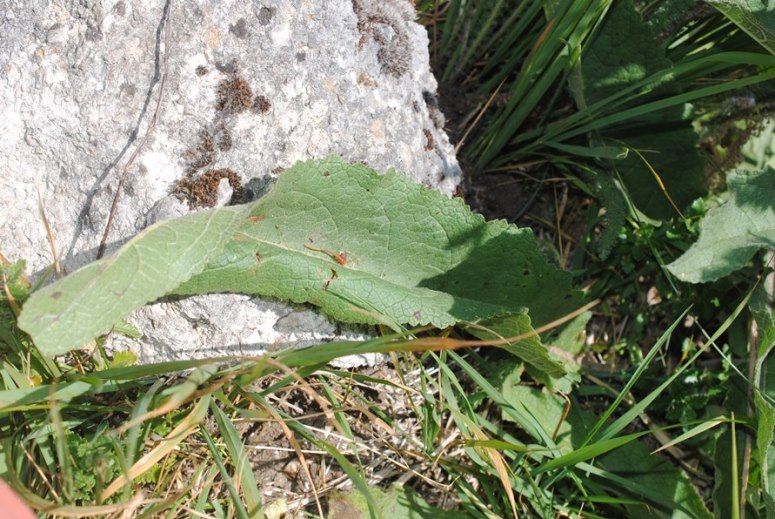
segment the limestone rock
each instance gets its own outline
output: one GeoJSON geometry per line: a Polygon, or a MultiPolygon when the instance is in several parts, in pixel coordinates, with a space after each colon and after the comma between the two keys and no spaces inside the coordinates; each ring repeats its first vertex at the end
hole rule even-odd
{"type": "MultiPolygon", "coordinates": [[[[4,216],[0,221],[0,251],[11,259],[26,259],[33,274],[39,276],[52,260],[38,208],[39,195],[54,233],[63,268],[69,272],[94,259],[117,192],[108,253],[153,221],[215,204],[249,199],[256,180],[268,179],[297,161],[335,153],[350,161],[363,161],[378,171],[394,167],[426,185],[451,194],[460,182],[460,172],[435,101],[436,83],[430,71],[426,30],[416,23],[410,0],[310,0],[221,1],[123,0],[95,2],[8,0],[0,11],[0,174],[6,183],[0,193],[4,216]]],[[[156,303],[135,313],[130,321],[146,335],[143,339],[112,338],[113,347],[131,347],[145,360],[256,353],[285,344],[323,340],[340,332],[335,325],[305,309],[239,295],[209,295],[181,301],[156,303]]]]}

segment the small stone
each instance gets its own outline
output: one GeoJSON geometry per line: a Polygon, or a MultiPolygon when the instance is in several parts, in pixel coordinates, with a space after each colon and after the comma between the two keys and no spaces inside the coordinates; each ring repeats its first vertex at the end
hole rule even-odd
{"type": "Polygon", "coordinates": [[[300,462],[296,460],[292,460],[288,463],[287,463],[283,469],[283,473],[290,479],[295,479],[298,475],[301,469],[300,462]]]}

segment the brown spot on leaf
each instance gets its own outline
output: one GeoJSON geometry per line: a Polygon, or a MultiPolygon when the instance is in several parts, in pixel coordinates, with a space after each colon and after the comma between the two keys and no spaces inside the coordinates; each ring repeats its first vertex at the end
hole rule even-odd
{"type": "Polygon", "coordinates": [[[255,274],[262,260],[262,258],[260,254],[259,253],[255,253],[254,258],[255,262],[253,266],[251,268],[251,272],[255,274]]]}
{"type": "Polygon", "coordinates": [[[332,269],[330,269],[332,274],[330,278],[325,281],[323,285],[323,291],[327,291],[332,281],[334,281],[338,276],[338,274],[336,270],[332,269]]]}

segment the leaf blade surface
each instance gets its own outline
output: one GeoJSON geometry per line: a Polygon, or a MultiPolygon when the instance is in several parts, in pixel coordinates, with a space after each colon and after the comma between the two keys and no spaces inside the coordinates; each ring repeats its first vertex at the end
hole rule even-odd
{"type": "Polygon", "coordinates": [[[272,191],[255,204],[236,238],[203,271],[175,291],[180,295],[229,290],[316,304],[332,317],[345,322],[380,322],[366,314],[370,311],[402,324],[446,327],[462,320],[473,321],[529,308],[533,324],[542,325],[576,307],[581,295],[570,288],[570,275],[551,265],[540,252],[530,231],[499,221],[486,222],[459,199],[449,199],[437,191],[428,190],[392,170],[383,176],[360,164],[347,164],[334,156],[321,160],[300,163],[282,174],[272,191]]]}
{"type": "Polygon", "coordinates": [[[681,280],[696,283],[701,283],[714,281],[744,266],[760,248],[775,245],[775,206],[772,202],[775,196],[775,170],[768,168],[760,172],[738,171],[730,174],[727,181],[731,192],[730,200],[720,206],[709,210],[701,224],[700,238],[684,254],[666,267],[681,280]]]}
{"type": "Polygon", "coordinates": [[[321,160],[302,162],[284,172],[270,192],[252,204],[197,213],[153,226],[139,234],[109,259],[98,261],[33,294],[24,307],[19,323],[47,354],[63,353],[104,332],[135,309],[164,295],[191,295],[218,292],[235,292],[314,304],[335,319],[348,322],[449,326],[461,321],[477,321],[499,315],[523,313],[529,307],[532,324],[543,325],[580,305],[581,293],[571,288],[570,275],[549,263],[539,249],[530,231],[501,221],[487,222],[458,199],[449,199],[437,191],[428,190],[395,171],[380,175],[362,164],[348,164],[333,156],[321,160]]]}
{"type": "Polygon", "coordinates": [[[211,256],[221,250],[246,210],[241,207],[233,207],[195,213],[173,221],[160,222],[145,229],[110,257],[90,264],[54,283],[35,292],[25,304],[18,321],[19,327],[30,335],[41,351],[51,355],[64,353],[105,332],[135,309],[166,294],[203,268],[211,256]]]}

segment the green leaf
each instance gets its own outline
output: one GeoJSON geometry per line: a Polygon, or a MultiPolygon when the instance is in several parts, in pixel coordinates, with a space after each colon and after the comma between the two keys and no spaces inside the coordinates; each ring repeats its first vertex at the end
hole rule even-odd
{"type": "Polygon", "coordinates": [[[136,327],[130,323],[122,320],[116,323],[113,327],[111,331],[114,333],[120,334],[130,338],[141,338],[143,334],[136,327]]]}
{"type": "Polygon", "coordinates": [[[597,418],[593,413],[579,409],[575,402],[565,420],[566,403],[560,396],[536,389],[518,385],[518,377],[504,383],[503,395],[511,405],[529,410],[547,434],[556,429],[556,438],[559,455],[550,455],[550,459],[535,469],[535,474],[561,469],[574,469],[580,472],[590,471],[598,475],[605,491],[604,499],[624,494],[638,496],[643,502],[628,507],[626,517],[651,517],[650,512],[642,505],[647,504],[669,512],[665,517],[710,517],[699,495],[686,474],[662,456],[652,454],[641,439],[648,431],[604,439],[586,445],[584,440],[597,418]]]}
{"type": "Polygon", "coordinates": [[[601,231],[599,236],[593,242],[595,250],[603,261],[607,258],[618,240],[620,231],[625,222],[629,208],[623,187],[610,172],[599,172],[586,168],[580,168],[582,180],[589,187],[601,206],[605,208],[604,214],[599,215],[601,231]]]}
{"type": "Polygon", "coordinates": [[[771,517],[775,512],[775,407],[758,393],[754,393],[754,402],[757,418],[756,446],[754,457],[758,463],[761,471],[761,487],[763,498],[771,517]]]}
{"type": "Polygon", "coordinates": [[[118,351],[113,354],[113,358],[110,364],[110,368],[127,367],[137,364],[138,359],[134,352],[130,351],[118,351]]]}
{"type": "MultiPolygon", "coordinates": [[[[557,445],[564,453],[572,449],[569,435],[571,428],[569,423],[564,420],[564,416],[567,404],[565,400],[558,394],[549,393],[546,388],[541,389],[527,386],[521,383],[519,370],[515,370],[506,377],[500,389],[505,400],[512,406],[523,413],[528,414],[534,418],[536,423],[542,428],[541,434],[537,435],[533,434],[535,440],[541,442],[543,437],[553,438],[557,445]]],[[[504,409],[501,416],[504,421],[514,422],[521,426],[523,425],[511,414],[504,409]]]]}
{"type": "Polygon", "coordinates": [[[768,168],[760,172],[751,172],[739,171],[729,175],[728,183],[731,193],[730,199],[719,207],[709,210],[701,224],[700,238],[685,253],[666,267],[681,280],[696,283],[714,281],[743,267],[761,247],[770,247],[775,241],[775,211],[773,211],[773,200],[775,196],[775,170],[768,168]]]}
{"type": "MultiPolygon", "coordinates": [[[[744,428],[740,422],[730,421],[724,428],[723,432],[716,437],[711,449],[713,454],[714,478],[714,486],[712,495],[713,505],[720,517],[741,517],[736,513],[739,509],[740,487],[744,476],[743,465],[740,461],[745,450],[745,438],[743,432],[744,428]]],[[[747,383],[738,377],[731,377],[721,384],[727,393],[724,404],[725,413],[733,413],[740,417],[745,416],[747,405],[747,383]]]]}
{"type": "Polygon", "coordinates": [[[643,118],[636,127],[616,130],[607,133],[609,137],[616,136],[632,148],[641,152],[642,156],[632,152],[626,160],[617,161],[614,165],[636,207],[651,218],[664,219],[678,215],[670,200],[681,210],[706,193],[704,185],[704,164],[697,152],[697,144],[698,138],[691,126],[690,122],[683,119],[681,107],[677,107],[652,114],[643,118]]]}
{"type": "Polygon", "coordinates": [[[761,488],[763,500],[768,510],[768,517],[775,516],[775,404],[775,353],[775,321],[771,312],[771,303],[766,287],[768,280],[758,285],[749,301],[749,308],[757,324],[759,337],[758,338],[759,347],[756,353],[755,371],[753,382],[759,390],[753,393],[757,424],[756,445],[753,456],[758,463],[761,473],[761,488]]]}
{"type": "Polygon", "coordinates": [[[31,296],[18,323],[48,355],[66,352],[105,332],[134,309],[165,294],[191,295],[212,292],[239,292],[314,304],[336,319],[352,322],[448,326],[460,321],[476,321],[498,315],[521,313],[527,308],[535,325],[547,323],[580,305],[581,293],[570,288],[570,275],[550,264],[539,250],[531,232],[500,221],[487,222],[457,199],[448,199],[439,192],[426,189],[393,170],[382,176],[362,164],[349,165],[332,156],[324,160],[299,163],[282,174],[272,191],[253,204],[203,212],[155,225],[134,238],[111,258],[91,264],[31,296]]]}
{"type": "Polygon", "coordinates": [[[347,164],[334,156],[322,160],[299,163],[282,174],[272,191],[256,202],[235,238],[203,271],[175,291],[178,295],[211,292],[240,292],[313,303],[338,320],[350,322],[387,322],[445,327],[460,321],[474,321],[529,308],[533,325],[545,324],[579,305],[580,293],[570,289],[570,276],[547,262],[540,252],[530,231],[499,221],[486,222],[457,199],[449,199],[437,191],[428,190],[392,170],[382,176],[362,164],[347,164]]]}
{"type": "Polygon", "coordinates": [[[575,465],[581,462],[586,461],[609,452],[632,442],[649,433],[646,431],[599,441],[576,449],[568,453],[553,459],[537,468],[535,474],[575,465]]]}
{"type": "MultiPolygon", "coordinates": [[[[229,418],[212,400],[209,407],[222,433],[222,437],[234,469],[235,490],[242,489],[249,517],[263,517],[263,508],[262,499],[248,454],[238,432],[229,418]]],[[[239,502],[239,498],[235,496],[235,502],[239,502]]]]}
{"type": "MultiPolygon", "coordinates": [[[[225,463],[220,454],[219,450],[210,434],[208,433],[206,428],[201,428],[200,433],[204,438],[212,456],[213,460],[218,469],[231,498],[230,505],[233,504],[236,511],[236,515],[241,519],[250,519],[248,513],[240,497],[233,479],[226,469],[225,463]]],[[[258,510],[259,518],[262,511],[258,510]]]]}
{"type": "Polygon", "coordinates": [[[500,221],[486,222],[482,216],[474,214],[463,202],[426,189],[393,170],[382,176],[360,164],[349,165],[332,156],[324,160],[303,162],[283,173],[272,191],[253,204],[201,212],[156,225],[140,233],[111,258],[94,263],[31,295],[18,322],[45,353],[59,355],[102,333],[139,306],[167,294],[191,295],[212,292],[240,292],[316,304],[335,319],[354,322],[444,326],[530,310],[531,321],[539,325],[556,319],[578,305],[582,295],[570,288],[570,275],[550,264],[539,250],[531,232],[500,221]]]}
{"type": "MultiPolygon", "coordinates": [[[[672,66],[651,30],[643,21],[630,0],[613,3],[596,37],[585,50],[581,64],[581,73],[584,85],[583,94],[575,89],[576,103],[582,107],[601,101],[636,83],[672,66]]],[[[598,137],[606,141],[614,140],[640,152],[657,173],[669,196],[680,209],[704,193],[704,165],[695,148],[697,139],[689,121],[683,120],[683,107],[678,105],[641,116],[637,121],[602,130],[598,137]]],[[[637,153],[630,153],[627,157],[612,163],[620,174],[629,194],[638,208],[652,218],[664,218],[676,215],[675,211],[654,175],[637,153]]],[[[645,103],[649,98],[642,96],[637,100],[639,105],[645,103]]],[[[663,94],[671,93],[663,86],[658,91],[663,94]]]]}
{"type": "Polygon", "coordinates": [[[592,316],[592,312],[587,311],[574,318],[562,331],[557,337],[553,338],[549,344],[549,350],[560,363],[566,373],[561,377],[555,377],[545,382],[554,392],[570,394],[581,379],[581,368],[579,356],[585,344],[586,334],[586,327],[592,316]]]}
{"type": "Polygon", "coordinates": [[[628,148],[621,146],[595,146],[591,147],[565,144],[557,142],[547,142],[545,145],[576,156],[604,159],[617,160],[627,158],[629,152],[628,148]]]}
{"type": "Polygon", "coordinates": [[[28,333],[42,352],[52,355],[64,353],[105,332],[135,309],[166,294],[201,270],[212,256],[220,252],[246,211],[244,206],[194,213],[172,221],[160,222],[146,229],[126,244],[112,257],[93,263],[34,293],[25,304],[18,320],[19,327],[28,333]]]}
{"type": "Polygon", "coordinates": [[[749,301],[748,307],[757,323],[758,333],[758,342],[759,346],[756,355],[754,382],[760,390],[762,396],[775,403],[775,357],[772,353],[775,346],[775,317],[772,313],[772,301],[767,287],[769,280],[765,280],[756,286],[749,301]]]}
{"type": "Polygon", "coordinates": [[[726,422],[726,418],[720,417],[722,418],[716,418],[702,422],[664,444],[660,447],[651,453],[654,454],[662,451],[700,435],[726,422]]]}
{"type": "MultiPolygon", "coordinates": [[[[12,296],[18,302],[22,302],[28,297],[30,289],[30,284],[24,273],[26,269],[26,261],[20,260],[14,263],[8,262],[0,253],[0,275],[5,275],[5,285],[12,296]]],[[[8,301],[6,293],[3,289],[0,293],[0,302],[8,301]]]]}
{"type": "MultiPolygon", "coordinates": [[[[508,55],[501,55],[503,62],[488,56],[486,61],[497,64],[501,70],[478,90],[492,95],[500,81],[495,78],[507,79],[506,74],[513,73],[518,62],[522,69],[508,88],[508,100],[493,116],[482,136],[468,147],[468,155],[476,158],[478,170],[504,165],[509,162],[508,148],[512,146],[521,147],[519,143],[527,133],[520,134],[538,104],[564,80],[564,76],[570,67],[578,61],[581,51],[587,44],[588,38],[607,11],[609,3],[593,0],[579,0],[572,2],[529,2],[525,5],[544,9],[545,19],[533,21],[527,17],[517,21],[532,30],[525,37],[541,43],[529,46],[519,41],[508,47],[508,55]],[[532,49],[522,57],[517,52],[521,49],[532,49]]],[[[478,69],[474,74],[482,74],[478,69]]]]}
{"type": "MultiPolygon", "coordinates": [[[[622,0],[612,4],[605,18],[591,42],[584,50],[581,63],[581,71],[583,79],[583,101],[577,98],[577,104],[584,106],[590,105],[616,94],[622,89],[662,69],[669,67],[670,63],[652,31],[647,26],[634,6],[632,0],[622,0]]],[[[575,89],[574,94],[578,97],[581,92],[575,89]]]]}
{"type": "Polygon", "coordinates": [[[775,5],[771,1],[755,0],[708,0],[709,3],[731,20],[771,53],[775,54],[775,5]]]}
{"type": "Polygon", "coordinates": [[[556,377],[564,375],[565,371],[561,363],[552,357],[546,347],[542,345],[539,337],[533,330],[529,316],[523,313],[489,319],[476,326],[469,326],[465,329],[473,335],[484,340],[493,340],[533,333],[534,334],[520,341],[503,346],[501,347],[549,376],[556,377]]]}
{"type": "Polygon", "coordinates": [[[584,347],[585,343],[587,325],[592,317],[592,312],[587,311],[574,318],[558,335],[552,342],[552,346],[560,349],[575,357],[580,354],[584,347]]]}

